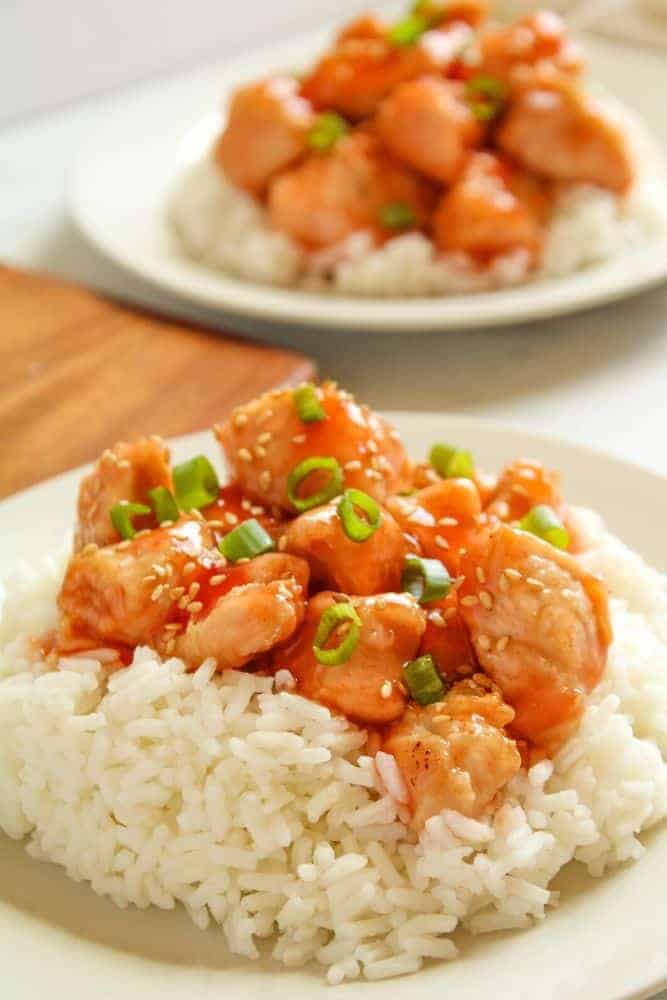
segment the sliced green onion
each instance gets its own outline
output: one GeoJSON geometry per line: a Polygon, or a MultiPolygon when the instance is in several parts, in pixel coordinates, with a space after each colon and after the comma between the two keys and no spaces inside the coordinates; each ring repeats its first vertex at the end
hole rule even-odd
{"type": "Polygon", "coordinates": [[[361,620],[351,603],[339,603],[331,606],[323,613],[314,636],[313,652],[317,660],[324,665],[339,665],[347,661],[353,653],[359,638],[361,626],[361,620]],[[337,647],[325,649],[325,644],[337,628],[345,622],[350,622],[349,629],[337,647]]]}
{"type": "Polygon", "coordinates": [[[429,462],[441,478],[473,478],[475,474],[475,466],[473,457],[470,451],[458,449],[454,446],[443,443],[437,443],[431,449],[429,456],[429,462]]]}
{"type": "Polygon", "coordinates": [[[408,228],[414,224],[416,220],[416,216],[412,207],[408,203],[397,201],[386,204],[379,210],[379,218],[381,223],[385,228],[393,230],[400,230],[408,228]]]}
{"type": "Polygon", "coordinates": [[[133,522],[134,517],[150,514],[152,509],[144,504],[123,501],[113,506],[110,511],[110,517],[113,527],[123,540],[127,540],[131,539],[135,536],[136,532],[133,522]]]}
{"type": "Polygon", "coordinates": [[[417,14],[412,14],[397,23],[389,30],[388,38],[391,44],[398,47],[406,47],[415,44],[429,28],[429,21],[417,14]]]}
{"type": "Polygon", "coordinates": [[[410,555],[406,557],[401,583],[402,590],[411,594],[423,605],[447,596],[451,588],[452,580],[447,570],[440,560],[422,558],[415,555],[410,555]]]}
{"type": "Polygon", "coordinates": [[[469,80],[466,85],[465,94],[471,109],[476,118],[480,121],[489,121],[496,117],[503,109],[506,97],[506,88],[502,81],[495,77],[484,75],[478,75],[469,80]]]}
{"type": "Polygon", "coordinates": [[[345,533],[352,541],[360,543],[366,541],[377,531],[382,519],[382,514],[379,506],[374,499],[362,491],[355,489],[347,489],[343,495],[338,505],[337,510],[345,533]],[[366,516],[365,518],[360,517],[355,508],[359,508],[366,516]]]}
{"type": "Polygon", "coordinates": [[[159,525],[166,521],[176,521],[179,516],[179,510],[174,497],[170,490],[163,486],[159,486],[148,491],[148,496],[159,525]]]}
{"type": "Polygon", "coordinates": [[[520,528],[541,538],[559,549],[566,550],[571,542],[569,533],[553,509],[547,505],[537,505],[530,510],[519,523],[520,528]]]}
{"type": "Polygon", "coordinates": [[[209,461],[203,454],[173,468],[173,476],[176,500],[180,508],[185,511],[202,508],[217,500],[220,488],[217,474],[209,461]]]}
{"type": "Polygon", "coordinates": [[[303,512],[325,503],[337,496],[342,491],[344,478],[342,469],[334,457],[312,456],[297,464],[288,476],[287,485],[288,497],[294,508],[299,512],[303,512]],[[325,471],[331,473],[328,482],[317,492],[309,496],[301,497],[296,493],[299,487],[310,474],[317,471],[325,471]]]}
{"type": "Polygon", "coordinates": [[[318,398],[316,389],[314,385],[310,383],[305,383],[294,390],[293,395],[294,401],[300,420],[304,423],[312,423],[322,421],[326,419],[326,413],[321,404],[318,398]]]}
{"type": "Polygon", "coordinates": [[[412,699],[422,706],[428,705],[441,700],[446,692],[447,688],[439,672],[432,656],[428,654],[406,664],[403,669],[406,683],[412,699]]]}
{"type": "Polygon", "coordinates": [[[311,127],[306,136],[306,144],[311,149],[319,151],[327,151],[333,147],[339,139],[347,133],[349,126],[345,119],[335,112],[323,112],[311,127]]]}
{"type": "Polygon", "coordinates": [[[229,562],[234,563],[242,559],[250,559],[262,554],[275,550],[275,543],[273,539],[256,519],[249,519],[236,527],[226,535],[219,543],[219,548],[221,552],[229,562]]]}

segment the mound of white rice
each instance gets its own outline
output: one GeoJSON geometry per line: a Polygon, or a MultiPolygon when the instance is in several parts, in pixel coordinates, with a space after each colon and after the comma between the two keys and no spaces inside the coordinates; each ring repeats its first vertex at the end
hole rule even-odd
{"type": "Polygon", "coordinates": [[[627,199],[620,199],[607,190],[585,184],[571,186],[559,196],[549,228],[540,267],[530,273],[528,253],[519,250],[496,259],[490,269],[479,272],[466,254],[438,254],[431,240],[417,232],[396,237],[377,250],[367,234],[356,234],[338,247],[319,254],[307,254],[288,236],[271,228],[263,206],[227,181],[209,156],[188,168],[180,178],[170,198],[169,219],[186,254],[209,267],[248,281],[356,296],[428,296],[483,291],[541,279],[560,278],[601,263],[663,234],[667,229],[667,200],[665,196],[665,167],[663,159],[637,120],[617,103],[605,99],[606,112],[622,122],[636,153],[639,179],[627,199]]]}
{"type": "Polygon", "coordinates": [[[61,566],[52,560],[33,572],[23,568],[9,583],[0,636],[0,826],[12,838],[26,838],[26,849],[37,859],[54,861],[120,906],[173,908],[180,901],[200,928],[217,921],[232,952],[254,959],[264,938],[276,960],[292,967],[314,960],[325,966],[330,984],[362,976],[373,980],[419,969],[425,958],[452,959],[458,952],[449,935],[460,924],[475,933],[528,926],[558,901],[548,885],[560,868],[576,858],[594,875],[643,853],[637,834],[667,815],[667,596],[664,579],[604,531],[594,515],[584,518],[593,545],[585,564],[606,576],[612,589],[615,638],[605,679],[590,699],[580,730],[553,762],[545,761],[513,780],[493,817],[477,823],[450,811],[430,820],[418,841],[402,824],[403,809],[386,788],[397,789],[386,759],[378,761],[387,785],[382,784],[375,761],[363,753],[364,733],[320,706],[292,694],[287,670],[273,680],[235,671],[217,676],[210,661],[188,675],[179,659],[161,660],[148,648],[137,649],[132,666],[105,678],[103,653],[61,659],[58,670],[47,670],[27,642],[27,634],[53,627],[61,566]]]}

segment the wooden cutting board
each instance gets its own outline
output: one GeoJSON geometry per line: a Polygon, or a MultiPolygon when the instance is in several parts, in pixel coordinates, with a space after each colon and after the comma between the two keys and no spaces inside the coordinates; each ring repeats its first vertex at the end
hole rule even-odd
{"type": "Polygon", "coordinates": [[[0,266],[0,498],[93,458],[113,442],[149,432],[170,436],[206,428],[226,415],[237,404],[271,387],[297,383],[314,375],[314,364],[301,355],[220,335],[121,306],[80,287],[39,274],[0,266]]]}

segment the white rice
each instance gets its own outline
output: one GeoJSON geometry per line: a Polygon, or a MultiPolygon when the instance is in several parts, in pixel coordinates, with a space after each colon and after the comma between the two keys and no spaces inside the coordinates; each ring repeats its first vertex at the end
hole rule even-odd
{"type": "Polygon", "coordinates": [[[402,784],[384,757],[375,762],[363,752],[364,732],[290,692],[294,682],[286,669],[274,680],[237,672],[216,675],[211,660],[189,675],[180,660],[161,661],[149,648],[137,649],[132,666],[105,678],[105,651],[61,659],[58,671],[47,670],[25,638],[53,625],[62,561],[51,560],[36,570],[20,567],[9,582],[0,635],[0,828],[9,836],[24,839],[32,857],[52,861],[120,906],[173,908],[180,901],[200,928],[218,923],[232,952],[255,959],[263,940],[276,960],[290,966],[319,961],[332,985],[361,976],[373,980],[418,970],[425,959],[450,960],[458,954],[450,935],[459,925],[475,933],[526,927],[545,916],[558,897],[548,888],[557,871],[576,858],[595,876],[644,852],[638,834],[667,815],[667,593],[664,579],[605,531],[593,514],[580,515],[593,544],[583,561],[607,577],[613,593],[614,642],[605,679],[590,699],[580,729],[553,762],[545,761],[513,780],[494,815],[480,823],[449,811],[430,820],[418,841],[402,824],[402,784]]]}
{"type": "Polygon", "coordinates": [[[209,156],[183,171],[169,202],[169,218],[185,252],[205,266],[251,282],[355,296],[429,296],[484,291],[542,279],[561,278],[602,263],[658,237],[667,232],[667,207],[664,159],[636,118],[617,103],[607,98],[603,101],[608,114],[620,120],[635,150],[639,177],[630,195],[622,200],[606,190],[586,184],[571,185],[557,199],[538,270],[530,272],[527,252],[516,251],[496,259],[487,271],[478,271],[467,254],[439,254],[431,240],[417,232],[396,237],[377,250],[367,233],[355,234],[343,244],[320,254],[306,254],[292,238],[271,228],[266,211],[259,203],[227,181],[209,156]]]}

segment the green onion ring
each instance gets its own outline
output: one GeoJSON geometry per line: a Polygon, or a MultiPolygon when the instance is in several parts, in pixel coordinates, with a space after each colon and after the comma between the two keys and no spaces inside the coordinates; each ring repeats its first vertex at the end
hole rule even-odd
{"type": "Polygon", "coordinates": [[[148,496],[159,525],[166,521],[176,521],[179,516],[179,510],[174,497],[170,490],[163,486],[158,486],[148,491],[148,496]]]}
{"type": "Polygon", "coordinates": [[[326,419],[326,413],[321,404],[318,398],[316,388],[312,383],[306,383],[294,389],[293,396],[295,406],[301,422],[306,423],[320,422],[326,419]]]}
{"type": "Polygon", "coordinates": [[[340,665],[348,660],[356,647],[359,639],[361,627],[361,620],[351,603],[339,603],[331,606],[323,613],[315,633],[313,644],[313,652],[317,660],[324,665],[331,666],[340,665]],[[350,622],[349,630],[338,646],[325,650],[324,645],[338,626],[344,622],[350,622]]]}
{"type": "Polygon", "coordinates": [[[309,130],[306,136],[306,145],[311,149],[321,152],[325,152],[331,149],[349,130],[349,126],[346,120],[335,112],[330,111],[321,113],[309,130]]]}
{"type": "Polygon", "coordinates": [[[240,524],[224,536],[219,543],[219,548],[221,552],[229,562],[234,563],[242,559],[249,559],[275,550],[275,543],[273,539],[256,519],[249,519],[240,524]]]}
{"type": "Polygon", "coordinates": [[[381,223],[385,228],[396,231],[407,229],[415,224],[416,216],[414,209],[407,202],[397,201],[386,203],[379,209],[379,219],[381,223]]]}
{"type": "Polygon", "coordinates": [[[429,456],[429,462],[441,478],[473,478],[475,474],[475,463],[471,452],[445,443],[435,443],[431,449],[429,456]]]}
{"type": "Polygon", "coordinates": [[[338,504],[337,510],[345,535],[355,542],[360,543],[369,539],[378,529],[382,520],[382,513],[380,507],[374,499],[362,491],[355,489],[346,490],[338,504]],[[367,516],[363,518],[358,515],[355,508],[359,508],[367,516]]]}
{"type": "Polygon", "coordinates": [[[137,533],[132,520],[136,516],[146,515],[151,513],[151,508],[147,505],[125,501],[121,502],[113,506],[110,511],[110,517],[113,527],[123,540],[128,540],[133,538],[137,533]]]}
{"type": "Polygon", "coordinates": [[[217,475],[209,460],[203,455],[199,455],[173,468],[173,476],[176,500],[180,508],[185,511],[202,508],[209,505],[217,499],[220,487],[217,475]]]}
{"type": "Polygon", "coordinates": [[[415,555],[408,555],[405,560],[401,583],[402,591],[412,594],[421,605],[446,597],[451,588],[452,580],[446,568],[440,560],[423,558],[415,555]]]}
{"type": "Polygon", "coordinates": [[[447,688],[432,656],[428,654],[407,663],[403,668],[406,684],[413,700],[423,706],[428,705],[441,700],[446,692],[447,688]]]}
{"type": "Polygon", "coordinates": [[[311,456],[297,464],[289,474],[287,482],[287,492],[289,500],[295,509],[301,513],[327,502],[342,492],[344,479],[342,469],[335,458],[324,456],[311,456]],[[314,471],[327,471],[331,474],[328,482],[318,492],[306,497],[299,497],[296,492],[301,483],[314,471]]]}
{"type": "Polygon", "coordinates": [[[429,28],[429,21],[422,17],[416,14],[411,14],[395,24],[390,30],[388,36],[389,42],[396,47],[406,47],[415,44],[429,28]]]}
{"type": "Polygon", "coordinates": [[[559,549],[566,550],[570,543],[570,535],[553,508],[547,505],[537,505],[530,510],[518,524],[521,529],[537,536],[559,549]]]}

